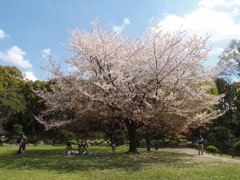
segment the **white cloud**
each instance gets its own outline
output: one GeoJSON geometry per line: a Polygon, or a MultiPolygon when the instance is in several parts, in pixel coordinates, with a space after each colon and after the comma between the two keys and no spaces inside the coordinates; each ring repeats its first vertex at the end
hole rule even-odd
{"type": "Polygon", "coordinates": [[[216,47],[212,49],[210,53],[212,54],[210,55],[217,55],[221,54],[224,50],[225,49],[220,47],[216,47]]]}
{"type": "Polygon", "coordinates": [[[225,0],[201,0],[198,5],[201,6],[202,6],[210,8],[221,6],[228,6],[229,5],[227,1],[225,0]]]}
{"type": "Polygon", "coordinates": [[[125,18],[123,24],[126,25],[130,24],[130,20],[127,18],[125,18]]]}
{"type": "Polygon", "coordinates": [[[238,0],[232,0],[232,4],[235,5],[236,5],[240,6],[240,1],[238,0]]]}
{"type": "Polygon", "coordinates": [[[197,9],[189,13],[187,13],[181,16],[173,15],[175,14],[170,14],[166,15],[164,19],[160,21],[160,25],[165,29],[171,31],[178,30],[182,25],[182,28],[194,33],[201,34],[199,35],[205,34],[209,34],[211,37],[211,41],[215,42],[220,41],[235,39],[240,39],[240,23],[236,19],[240,19],[239,14],[239,8],[236,6],[240,5],[239,0],[201,0],[198,5],[197,9]]]}
{"type": "Polygon", "coordinates": [[[120,34],[122,32],[123,28],[122,26],[113,26],[113,31],[117,33],[118,34],[120,34]]]}
{"type": "Polygon", "coordinates": [[[0,39],[2,39],[6,37],[8,37],[8,36],[1,28],[0,31],[0,39]]]}
{"type": "Polygon", "coordinates": [[[47,59],[52,56],[52,52],[51,49],[44,49],[43,51],[42,49],[42,54],[43,58],[47,59]]]}
{"type": "Polygon", "coordinates": [[[113,31],[117,33],[118,34],[122,33],[122,32],[125,27],[125,26],[130,24],[130,20],[127,18],[125,18],[122,25],[120,26],[113,26],[113,31]]]}
{"type": "Polygon", "coordinates": [[[231,13],[232,16],[239,16],[240,14],[239,8],[235,7],[231,13]]]}
{"type": "Polygon", "coordinates": [[[24,74],[26,78],[24,79],[29,80],[35,81],[38,80],[34,74],[32,73],[34,72],[27,71],[29,72],[24,72],[24,74]]]}
{"type": "Polygon", "coordinates": [[[1,52],[0,50],[0,60],[2,59],[4,61],[9,62],[13,64],[17,65],[24,68],[28,68],[32,67],[32,65],[29,61],[29,60],[24,59],[24,57],[26,54],[27,53],[23,51],[23,50],[16,46],[13,46],[13,47],[9,49],[5,52],[1,52]]]}

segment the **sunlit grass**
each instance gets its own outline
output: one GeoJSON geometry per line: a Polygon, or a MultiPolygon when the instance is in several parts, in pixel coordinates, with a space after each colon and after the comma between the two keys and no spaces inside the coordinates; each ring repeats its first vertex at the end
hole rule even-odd
{"type": "Polygon", "coordinates": [[[28,180],[26,179],[41,180],[56,179],[60,180],[65,179],[130,179],[201,179],[240,179],[240,163],[226,162],[208,158],[204,158],[197,156],[189,156],[184,154],[178,153],[173,149],[162,149],[155,151],[148,152],[144,149],[139,149],[140,154],[126,154],[127,146],[117,147],[116,152],[113,154],[110,147],[91,146],[88,150],[94,153],[92,156],[86,157],[79,155],[63,155],[64,146],[28,146],[24,157],[17,155],[17,146],[4,145],[3,147],[0,147],[0,168],[1,180],[21,179],[28,180]]]}

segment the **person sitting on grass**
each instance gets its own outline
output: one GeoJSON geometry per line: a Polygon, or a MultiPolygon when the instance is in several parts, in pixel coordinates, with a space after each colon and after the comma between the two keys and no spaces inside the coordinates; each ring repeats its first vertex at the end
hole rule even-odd
{"type": "Polygon", "coordinates": [[[79,153],[82,149],[82,143],[79,139],[77,143],[78,147],[78,148],[79,153]]]}
{"type": "Polygon", "coordinates": [[[70,153],[72,150],[72,145],[69,141],[66,145],[66,146],[64,154],[70,154],[70,153]]]}
{"type": "Polygon", "coordinates": [[[81,151],[83,154],[87,151],[87,147],[88,147],[86,142],[78,140],[78,144],[77,142],[78,146],[78,150],[80,154],[81,151]]]}

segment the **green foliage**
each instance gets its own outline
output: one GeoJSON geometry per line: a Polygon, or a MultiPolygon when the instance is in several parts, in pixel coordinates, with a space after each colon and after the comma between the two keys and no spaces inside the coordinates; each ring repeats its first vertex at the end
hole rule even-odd
{"type": "Polygon", "coordinates": [[[109,146],[110,142],[109,144],[109,141],[103,141],[101,145],[104,146],[109,146]]]}
{"type": "Polygon", "coordinates": [[[232,145],[233,136],[228,128],[219,126],[221,127],[216,127],[214,128],[212,133],[208,135],[208,142],[214,145],[219,149],[221,153],[229,151],[232,145]]]}
{"type": "MultiPolygon", "coordinates": [[[[207,90],[208,95],[209,94],[214,95],[218,95],[219,93],[218,88],[217,87],[213,87],[207,90]]],[[[198,86],[199,87],[203,86],[207,86],[211,85],[211,83],[207,81],[205,81],[198,83],[197,87],[198,86]]]]}
{"type": "Polygon", "coordinates": [[[96,139],[94,140],[89,141],[91,140],[88,141],[88,142],[90,145],[99,146],[109,146],[111,144],[110,140],[100,139],[96,139]]]}
{"type": "Polygon", "coordinates": [[[233,145],[234,155],[239,155],[240,153],[240,140],[236,141],[233,145]]]}
{"type": "MultiPolygon", "coordinates": [[[[47,88],[49,92],[50,90],[50,81],[46,82],[40,81],[27,81],[21,80],[18,84],[18,89],[16,88],[15,87],[16,93],[20,94],[23,99],[23,104],[25,109],[28,109],[25,111],[17,112],[12,110],[11,112],[9,108],[8,107],[8,111],[3,114],[8,114],[8,118],[7,119],[4,123],[3,125],[5,130],[9,132],[13,132],[13,125],[16,124],[20,124],[23,126],[24,132],[34,134],[33,138],[28,141],[35,143],[39,140],[40,136],[43,138],[41,135],[46,134],[46,137],[50,137],[48,135],[49,133],[44,133],[45,130],[43,126],[36,121],[33,117],[39,115],[42,111],[46,110],[46,107],[43,100],[35,94],[34,90],[47,88]]],[[[5,104],[3,109],[7,109],[6,104],[5,104]]],[[[14,102],[15,106],[18,106],[18,104],[14,102]]],[[[0,113],[1,111],[1,102],[0,104],[0,113]]],[[[11,102],[13,102],[12,99],[11,102]]],[[[1,94],[1,89],[0,92],[1,94]]]]}
{"type": "Polygon", "coordinates": [[[116,144],[117,146],[122,145],[126,143],[126,135],[124,131],[125,130],[119,129],[115,131],[113,136],[113,140],[116,144]]]}
{"type": "Polygon", "coordinates": [[[24,134],[23,131],[23,126],[19,124],[14,124],[13,127],[14,135],[19,136],[24,134]]]}
{"type": "Polygon", "coordinates": [[[233,146],[234,149],[240,150],[240,140],[238,141],[236,141],[233,146]]]}
{"type": "Polygon", "coordinates": [[[47,139],[43,142],[45,142],[45,144],[49,145],[53,145],[54,144],[53,140],[47,139]]]}
{"type": "Polygon", "coordinates": [[[23,126],[19,124],[14,124],[13,127],[13,132],[11,136],[10,137],[9,142],[13,144],[16,144],[18,139],[24,134],[23,131],[23,126]]]}
{"type": "MultiPolygon", "coordinates": [[[[211,134],[212,133],[213,135],[215,132],[214,128],[217,127],[227,127],[228,131],[230,132],[226,131],[227,135],[230,141],[232,139],[229,135],[229,132],[234,136],[232,137],[240,139],[240,125],[239,121],[240,117],[240,89],[240,84],[239,82],[235,82],[231,83],[223,79],[217,79],[215,80],[217,88],[220,94],[224,93],[225,95],[220,101],[218,108],[220,111],[225,109],[226,113],[213,122],[215,123],[211,125],[209,125],[211,134]]],[[[223,135],[226,133],[224,132],[222,133],[218,133],[223,135]]],[[[209,143],[212,144],[214,143],[209,143]]],[[[231,145],[226,145],[229,146],[231,145]]]]}
{"type": "Polygon", "coordinates": [[[98,145],[103,144],[101,143],[105,140],[99,139],[95,140],[93,142],[94,145],[98,145]]]}
{"type": "Polygon", "coordinates": [[[215,87],[209,89],[208,88],[207,93],[213,95],[218,95],[219,93],[217,88],[215,87]]]}
{"type": "Polygon", "coordinates": [[[211,85],[210,84],[210,82],[208,81],[205,81],[198,83],[199,88],[201,86],[211,85]]]}
{"type": "Polygon", "coordinates": [[[185,139],[180,138],[182,139],[177,139],[178,143],[185,143],[189,141],[185,138],[185,139]]]}
{"type": "Polygon", "coordinates": [[[40,145],[44,145],[46,143],[43,141],[39,141],[35,144],[40,145]]]}
{"type": "Polygon", "coordinates": [[[73,145],[76,145],[77,143],[77,141],[73,139],[68,141],[73,145]]]}
{"type": "Polygon", "coordinates": [[[90,142],[89,143],[93,145],[100,145],[103,146],[101,145],[105,146],[106,145],[107,146],[111,143],[109,141],[105,141],[105,139],[97,139],[95,140],[94,140],[90,142]]]}
{"type": "Polygon", "coordinates": [[[60,142],[66,144],[67,142],[71,142],[76,140],[76,137],[74,133],[64,130],[60,132],[60,134],[59,138],[60,142]]]}
{"type": "Polygon", "coordinates": [[[221,94],[226,93],[226,92],[228,88],[226,87],[228,83],[222,78],[219,78],[215,79],[215,81],[216,87],[220,95],[221,94]]]}
{"type": "Polygon", "coordinates": [[[219,152],[218,148],[214,146],[207,146],[206,148],[206,152],[215,154],[219,152]]]}
{"type": "Polygon", "coordinates": [[[0,66],[0,104],[1,116],[8,116],[12,114],[12,113],[23,112],[26,110],[24,97],[23,92],[24,89],[21,89],[21,87],[24,83],[21,71],[16,68],[17,67],[4,66],[0,66]]]}

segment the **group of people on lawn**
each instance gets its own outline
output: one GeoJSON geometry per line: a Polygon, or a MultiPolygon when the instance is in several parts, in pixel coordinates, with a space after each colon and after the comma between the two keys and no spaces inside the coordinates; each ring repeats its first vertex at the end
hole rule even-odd
{"type": "MultiPolygon", "coordinates": [[[[66,147],[64,153],[65,154],[78,154],[82,153],[83,155],[87,154],[87,149],[89,146],[88,140],[84,141],[86,142],[78,140],[77,144],[78,148],[77,150],[74,150],[71,143],[69,141],[66,145],[66,147]]],[[[27,142],[27,138],[23,133],[20,138],[17,141],[17,142],[19,146],[19,150],[18,148],[17,154],[21,154],[23,157],[26,148],[27,142]]],[[[197,141],[198,153],[203,155],[203,140],[202,136],[200,136],[197,141]]],[[[113,153],[115,150],[115,143],[112,147],[113,153]]]]}
{"type": "Polygon", "coordinates": [[[87,149],[89,146],[88,140],[84,141],[86,142],[78,140],[77,144],[78,148],[77,150],[74,150],[71,143],[69,141],[66,145],[66,147],[64,153],[65,154],[78,154],[82,153],[83,155],[87,153],[87,149]]]}
{"type": "MultiPolygon", "coordinates": [[[[83,155],[87,153],[87,149],[89,146],[88,140],[87,139],[84,143],[84,141],[80,141],[80,139],[77,144],[78,145],[78,149],[77,150],[73,150],[72,144],[69,141],[67,144],[65,149],[64,154],[79,154],[81,152],[83,155]]],[[[27,141],[27,137],[23,134],[22,134],[17,141],[19,148],[17,152],[17,154],[21,154],[23,156],[26,149],[27,141]]]]}

